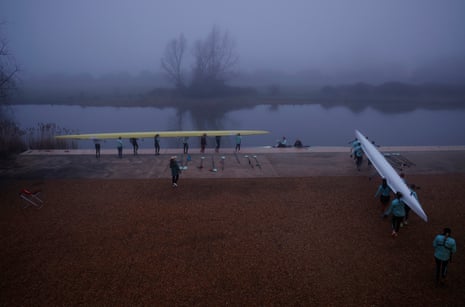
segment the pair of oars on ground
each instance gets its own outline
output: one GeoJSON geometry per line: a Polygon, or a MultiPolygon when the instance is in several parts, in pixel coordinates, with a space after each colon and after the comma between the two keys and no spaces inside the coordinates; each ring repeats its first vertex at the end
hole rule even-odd
{"type": "MultiPolygon", "coordinates": [[[[212,164],[212,168],[209,170],[216,173],[218,170],[215,164],[214,156],[212,156],[211,158],[212,164]]],[[[221,163],[221,169],[224,170],[225,166],[225,156],[221,156],[220,165],[221,163]]],[[[256,155],[251,156],[255,159],[255,166],[259,167],[261,170],[261,164],[260,164],[256,155]]],[[[203,169],[204,168],[203,164],[206,157],[202,156],[200,162],[199,169],[203,169]]],[[[252,161],[248,155],[243,156],[248,159],[248,163],[253,169],[254,167],[252,161]]],[[[240,165],[240,161],[238,156],[236,152],[235,154],[236,160],[240,165]]],[[[187,169],[187,166],[186,167],[185,165],[184,169],[187,169]]],[[[187,162],[186,162],[186,166],[187,165],[187,162]]]]}

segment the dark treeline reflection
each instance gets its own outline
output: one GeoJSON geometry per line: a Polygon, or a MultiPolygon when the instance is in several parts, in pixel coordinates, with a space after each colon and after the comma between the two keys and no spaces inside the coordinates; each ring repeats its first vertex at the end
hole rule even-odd
{"type": "Polygon", "coordinates": [[[177,124],[176,129],[181,130],[185,130],[190,129],[184,125],[186,122],[190,121],[194,130],[220,130],[225,129],[224,122],[225,115],[229,112],[238,110],[242,110],[256,106],[255,104],[248,104],[240,106],[231,102],[212,101],[197,102],[195,105],[190,104],[181,106],[175,106],[176,110],[176,116],[177,124]]]}
{"type": "Polygon", "coordinates": [[[290,84],[275,82],[259,84],[251,81],[246,84],[224,87],[229,91],[215,92],[210,95],[195,95],[170,88],[158,74],[145,73],[135,77],[125,74],[105,76],[98,79],[88,75],[68,76],[64,75],[52,76],[47,79],[30,80],[22,85],[15,96],[11,99],[12,104],[36,104],[131,107],[142,106],[162,108],[168,107],[175,108],[182,118],[187,111],[191,114],[193,122],[199,129],[220,128],[222,119],[227,112],[263,105],[275,107],[282,105],[295,105],[318,104],[326,108],[341,106],[348,108],[354,112],[359,112],[369,107],[387,113],[408,112],[419,108],[426,109],[448,109],[465,108],[465,83],[426,83],[420,84],[397,82],[386,82],[379,84],[359,83],[319,86],[310,83],[290,84]]]}
{"type": "Polygon", "coordinates": [[[392,82],[382,84],[377,86],[363,83],[337,86],[327,86],[306,95],[291,95],[287,93],[280,95],[259,95],[252,97],[245,97],[224,99],[186,100],[181,100],[172,104],[177,110],[180,119],[179,128],[182,128],[182,118],[190,114],[195,129],[222,129],[223,119],[226,113],[237,110],[242,110],[260,105],[269,105],[271,109],[278,110],[281,105],[301,105],[318,104],[327,109],[338,107],[345,107],[357,114],[368,108],[371,108],[380,112],[389,114],[409,112],[417,109],[440,110],[448,110],[465,108],[465,85],[449,85],[433,84],[413,85],[392,82]]]}
{"type": "Polygon", "coordinates": [[[364,83],[359,83],[350,85],[334,86],[328,86],[324,87],[320,90],[318,99],[323,107],[340,106],[346,106],[356,113],[368,107],[387,113],[394,113],[412,111],[419,108],[426,109],[453,109],[465,107],[465,85],[459,84],[428,84],[414,85],[397,82],[391,82],[378,85],[372,85],[364,83]]]}

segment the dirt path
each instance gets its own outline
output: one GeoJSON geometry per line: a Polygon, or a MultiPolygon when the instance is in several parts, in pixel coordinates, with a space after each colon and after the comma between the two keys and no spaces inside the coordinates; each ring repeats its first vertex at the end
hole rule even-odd
{"type": "Polygon", "coordinates": [[[381,220],[378,200],[373,197],[379,182],[367,180],[366,176],[319,176],[292,178],[181,178],[179,188],[173,190],[167,177],[160,179],[50,179],[36,178],[3,180],[0,189],[0,272],[0,306],[100,305],[196,305],[219,306],[228,305],[384,306],[403,305],[434,306],[459,306],[465,302],[465,264],[463,253],[465,226],[465,174],[411,174],[407,180],[421,186],[419,197],[430,219],[427,224],[413,214],[409,226],[402,228],[397,239],[391,239],[389,220],[381,220]],[[433,281],[434,267],[432,244],[434,236],[445,226],[451,227],[458,246],[458,252],[451,264],[447,288],[436,288],[433,281]],[[24,187],[41,190],[45,203],[42,209],[20,209],[23,204],[17,193],[24,187]]]}

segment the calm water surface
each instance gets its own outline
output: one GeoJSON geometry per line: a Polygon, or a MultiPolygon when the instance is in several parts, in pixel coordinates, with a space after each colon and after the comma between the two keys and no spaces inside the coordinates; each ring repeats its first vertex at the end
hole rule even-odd
{"type": "MultiPolygon", "coordinates": [[[[348,142],[354,138],[354,130],[358,129],[377,143],[386,146],[430,145],[465,145],[465,110],[428,110],[422,109],[401,113],[385,113],[369,108],[356,113],[345,107],[324,108],[319,105],[289,105],[273,107],[265,105],[260,105],[250,109],[244,109],[222,113],[206,109],[198,112],[180,112],[173,108],[131,107],[94,107],[43,105],[17,105],[12,107],[13,116],[22,128],[34,128],[40,123],[54,123],[63,128],[69,129],[77,133],[148,131],[222,129],[261,129],[270,131],[269,135],[244,137],[242,146],[255,146],[274,145],[278,139],[285,135],[292,144],[298,137],[305,145],[318,146],[346,146],[348,142]]],[[[162,146],[181,146],[179,140],[162,139],[162,146]]],[[[222,140],[222,146],[233,146],[233,137],[227,137],[222,140]]],[[[154,141],[147,139],[140,142],[142,147],[152,147],[154,141]]],[[[79,141],[79,148],[92,147],[91,141],[79,141]]],[[[197,147],[198,140],[192,139],[191,146],[197,147]]],[[[214,143],[212,138],[209,143],[212,147],[214,143]]]]}

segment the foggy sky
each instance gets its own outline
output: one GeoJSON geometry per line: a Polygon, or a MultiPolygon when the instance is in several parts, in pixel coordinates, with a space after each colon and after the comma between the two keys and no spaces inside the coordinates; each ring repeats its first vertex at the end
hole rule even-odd
{"type": "Polygon", "coordinates": [[[331,72],[349,69],[362,70],[366,67],[397,67],[406,71],[431,61],[453,58],[465,58],[465,0],[293,0],[287,1],[255,0],[169,0],[165,1],[147,0],[1,0],[0,5],[0,21],[6,22],[2,28],[2,34],[8,38],[9,46],[24,74],[36,74],[61,72],[76,73],[87,72],[98,74],[119,71],[137,73],[144,70],[160,71],[160,59],[168,41],[183,33],[191,47],[196,39],[204,39],[214,24],[228,32],[235,41],[240,60],[240,70],[273,69],[288,71],[315,69],[331,72]]]}

